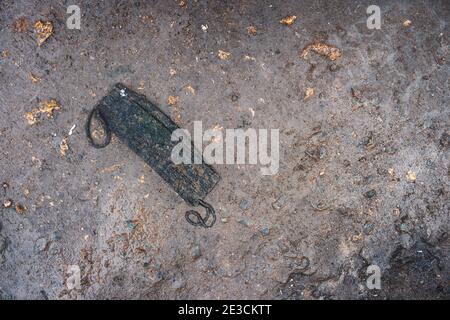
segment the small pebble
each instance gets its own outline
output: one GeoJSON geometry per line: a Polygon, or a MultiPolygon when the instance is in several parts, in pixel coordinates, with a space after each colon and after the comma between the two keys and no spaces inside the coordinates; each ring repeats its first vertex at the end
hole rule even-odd
{"type": "Polygon", "coordinates": [[[253,202],[251,199],[243,199],[245,200],[241,201],[240,206],[239,204],[240,209],[245,210],[247,210],[252,206],[253,202]]]}
{"type": "Polygon", "coordinates": [[[58,241],[62,239],[62,237],[59,231],[54,231],[51,235],[51,237],[50,237],[52,241],[58,241]]]}
{"type": "Polygon", "coordinates": [[[248,219],[242,219],[238,221],[239,223],[247,227],[251,226],[250,225],[250,223],[248,219]]]}
{"type": "Polygon", "coordinates": [[[369,199],[375,197],[377,194],[376,190],[372,189],[368,191],[364,194],[365,197],[369,199]]]}
{"type": "Polygon", "coordinates": [[[12,200],[8,199],[3,202],[3,206],[6,208],[10,208],[12,206],[13,202],[12,200]]]}
{"type": "Polygon", "coordinates": [[[398,150],[397,148],[390,146],[388,146],[384,148],[384,151],[389,154],[395,154],[398,150]]]}
{"type": "Polygon", "coordinates": [[[282,195],[276,201],[272,203],[272,207],[276,210],[280,210],[282,208],[286,205],[287,201],[288,200],[286,196],[282,195]]]}
{"type": "Polygon", "coordinates": [[[374,224],[371,222],[369,221],[364,224],[363,229],[364,234],[368,235],[371,234],[374,228],[374,224]]]}
{"type": "Polygon", "coordinates": [[[364,179],[364,181],[366,184],[370,184],[374,179],[374,176],[372,175],[368,175],[370,176],[366,176],[364,179]]]}
{"type": "Polygon", "coordinates": [[[408,227],[406,223],[401,223],[399,226],[399,231],[404,233],[408,232],[408,227]]]}
{"type": "Polygon", "coordinates": [[[338,66],[336,64],[332,64],[329,66],[329,70],[333,72],[338,70],[338,66]]]}
{"type": "Polygon", "coordinates": [[[351,213],[349,209],[345,207],[338,207],[336,210],[337,213],[343,216],[349,216],[351,213]]]}
{"type": "Polygon", "coordinates": [[[127,220],[126,223],[128,229],[133,230],[135,229],[137,225],[136,224],[133,220],[127,220]]]}
{"type": "Polygon", "coordinates": [[[430,169],[435,169],[435,167],[436,167],[434,162],[430,159],[427,159],[425,163],[425,166],[430,169]]]}
{"type": "Polygon", "coordinates": [[[270,233],[270,228],[266,227],[261,230],[261,234],[264,236],[268,236],[270,233]]]}
{"type": "Polygon", "coordinates": [[[175,290],[182,288],[184,286],[184,282],[180,279],[173,279],[172,281],[172,285],[171,285],[173,289],[177,289],[175,290]]]}
{"type": "Polygon", "coordinates": [[[239,98],[239,95],[237,93],[233,92],[230,97],[232,101],[232,102],[236,102],[239,98]]]}
{"type": "Polygon", "coordinates": [[[35,245],[35,252],[40,252],[44,251],[47,247],[47,240],[44,238],[40,238],[36,240],[35,245]]]}
{"type": "Polygon", "coordinates": [[[301,269],[305,269],[309,267],[310,265],[310,261],[308,257],[304,256],[302,257],[301,258],[299,266],[301,269]]]}
{"type": "Polygon", "coordinates": [[[160,282],[162,280],[166,277],[166,273],[163,271],[158,271],[156,277],[152,280],[156,283],[160,282]]]}
{"type": "Polygon", "coordinates": [[[319,158],[321,159],[325,158],[327,154],[327,150],[325,146],[320,146],[319,151],[319,158]]]}

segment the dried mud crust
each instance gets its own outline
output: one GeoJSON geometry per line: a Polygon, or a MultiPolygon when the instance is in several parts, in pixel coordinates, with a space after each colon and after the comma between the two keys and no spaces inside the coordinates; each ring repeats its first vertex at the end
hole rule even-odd
{"type": "Polygon", "coordinates": [[[0,2],[0,183],[0,297],[4,299],[179,298],[320,299],[449,298],[449,185],[450,166],[448,28],[450,13],[448,1],[381,1],[382,30],[368,30],[366,25],[368,0],[349,3],[338,1],[284,1],[280,3],[249,1],[206,2],[202,1],[133,1],[78,1],[82,12],[81,30],[66,29],[66,8],[57,1],[4,0],[0,2]],[[216,208],[218,219],[212,230],[195,229],[184,221],[184,213],[189,207],[153,171],[114,137],[108,147],[98,151],[89,146],[83,127],[89,111],[119,81],[153,101],[180,126],[191,129],[194,121],[203,120],[203,128],[280,128],[280,168],[275,176],[262,176],[258,166],[214,166],[223,178],[207,199],[216,208]],[[375,263],[382,269],[381,291],[366,288],[366,268],[375,263]],[[81,267],[81,289],[67,289],[68,267],[74,265],[81,267]]]}

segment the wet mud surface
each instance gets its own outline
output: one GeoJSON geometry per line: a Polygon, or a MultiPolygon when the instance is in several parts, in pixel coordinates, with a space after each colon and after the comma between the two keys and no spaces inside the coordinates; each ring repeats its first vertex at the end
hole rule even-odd
{"type": "Polygon", "coordinates": [[[450,272],[449,205],[450,180],[449,37],[450,6],[448,1],[381,1],[382,21],[380,30],[369,30],[366,26],[368,1],[186,1],[185,5],[176,1],[76,1],[82,11],[81,30],[69,30],[66,25],[68,1],[0,1],[0,8],[0,212],[0,299],[128,299],[233,298],[256,299],[321,299],[450,298],[450,272]],[[222,179],[206,199],[216,208],[218,219],[213,229],[194,228],[185,221],[184,212],[190,207],[145,163],[116,138],[103,150],[90,147],[83,128],[89,111],[119,81],[153,101],[180,126],[191,130],[194,121],[203,121],[203,128],[271,128],[280,130],[280,166],[277,175],[263,176],[256,165],[214,165],[222,179]],[[366,288],[367,266],[378,265],[381,271],[381,290],[366,288]],[[81,288],[68,289],[69,266],[80,267],[81,288]],[[279,21],[294,14],[297,18],[291,23],[279,21]]]}

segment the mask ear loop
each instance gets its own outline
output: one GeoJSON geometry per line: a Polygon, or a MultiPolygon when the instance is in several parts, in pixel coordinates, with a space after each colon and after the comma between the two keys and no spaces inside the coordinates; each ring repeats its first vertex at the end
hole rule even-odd
{"type": "Polygon", "coordinates": [[[208,203],[203,201],[204,200],[198,200],[198,205],[203,207],[206,209],[206,213],[205,217],[202,217],[198,212],[194,210],[190,210],[185,213],[185,217],[188,222],[189,223],[194,226],[200,226],[204,228],[209,228],[213,226],[216,220],[216,216],[214,208],[209,204],[208,203]],[[212,218],[210,223],[207,223],[210,217],[212,218]]]}
{"type": "Polygon", "coordinates": [[[105,119],[100,112],[97,107],[94,107],[90,112],[88,116],[85,128],[86,130],[86,134],[89,142],[93,147],[98,148],[103,148],[105,147],[110,143],[111,139],[111,132],[107,123],[105,119]],[[94,113],[100,121],[102,127],[105,132],[105,138],[103,142],[99,143],[94,141],[91,130],[91,124],[94,113]]]}

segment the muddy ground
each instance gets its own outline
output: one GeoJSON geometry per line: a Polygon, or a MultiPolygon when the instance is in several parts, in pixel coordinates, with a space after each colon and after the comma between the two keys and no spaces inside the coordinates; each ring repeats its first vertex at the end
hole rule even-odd
{"type": "Polygon", "coordinates": [[[378,1],[382,14],[381,30],[368,30],[366,9],[373,1],[153,1],[47,1],[1,0],[0,5],[0,175],[2,204],[0,214],[0,298],[5,299],[125,299],[232,298],[319,299],[450,298],[449,211],[450,174],[449,41],[450,2],[446,1],[378,1]],[[223,179],[206,199],[215,206],[219,218],[215,226],[207,230],[190,226],[183,217],[189,207],[155,172],[115,138],[106,149],[96,150],[89,145],[83,129],[87,114],[117,81],[125,84],[156,103],[181,126],[192,130],[194,120],[202,120],[204,128],[280,128],[280,169],[275,176],[262,176],[257,165],[215,165],[223,179]],[[312,51],[305,60],[301,55],[305,47],[315,42],[334,46],[343,54],[334,61],[312,51]],[[81,30],[68,30],[66,7],[78,3],[82,12],[81,30]],[[33,25],[39,20],[53,22],[53,34],[39,46],[33,25]],[[381,268],[381,290],[366,288],[366,269],[374,264],[381,268]],[[81,272],[81,289],[67,287],[68,267],[78,265],[81,272]],[[53,112],[36,111],[53,98],[57,104],[53,112]],[[290,14],[298,17],[290,27],[279,21],[290,14]],[[308,88],[314,89],[312,96],[304,99],[308,88]]]}

